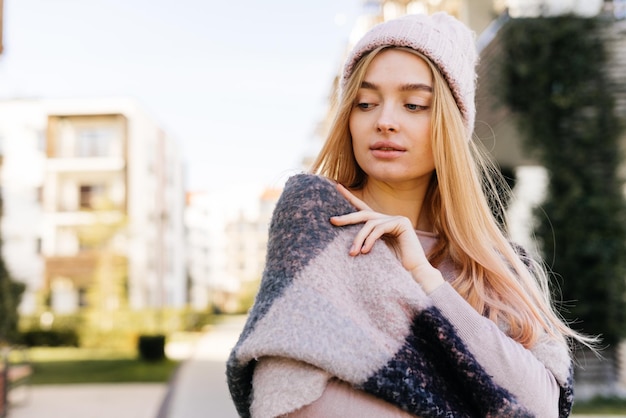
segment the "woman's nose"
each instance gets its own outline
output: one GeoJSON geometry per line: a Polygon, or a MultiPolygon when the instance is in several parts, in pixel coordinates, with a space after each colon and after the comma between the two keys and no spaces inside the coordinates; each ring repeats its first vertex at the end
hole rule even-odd
{"type": "Polygon", "coordinates": [[[376,126],[377,131],[382,133],[395,132],[398,130],[398,124],[397,124],[393,110],[388,107],[390,106],[386,106],[382,108],[377,121],[376,126]]]}

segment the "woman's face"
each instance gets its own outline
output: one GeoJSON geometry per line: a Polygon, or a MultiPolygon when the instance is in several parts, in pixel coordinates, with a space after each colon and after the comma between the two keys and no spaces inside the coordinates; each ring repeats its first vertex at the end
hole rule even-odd
{"type": "Polygon", "coordinates": [[[434,169],[434,161],[431,143],[431,129],[432,75],[429,67],[423,59],[407,51],[389,49],[381,52],[372,60],[359,89],[349,120],[349,128],[352,136],[353,150],[357,162],[370,179],[398,185],[427,184],[434,169]]]}

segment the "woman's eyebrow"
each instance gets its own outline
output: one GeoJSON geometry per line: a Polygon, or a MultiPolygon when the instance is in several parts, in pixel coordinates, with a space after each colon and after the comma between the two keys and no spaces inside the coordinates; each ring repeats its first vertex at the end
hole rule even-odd
{"type": "Polygon", "coordinates": [[[431,92],[433,91],[432,87],[426,84],[420,83],[409,83],[411,84],[406,84],[401,86],[400,91],[412,91],[419,90],[433,93],[431,92]]]}
{"type": "MultiPolygon", "coordinates": [[[[407,83],[409,84],[404,84],[400,87],[400,91],[404,92],[411,91],[424,91],[432,93],[433,90],[431,86],[421,83],[407,83]]],[[[360,87],[364,89],[379,90],[379,87],[374,83],[363,80],[360,87]]]]}
{"type": "Polygon", "coordinates": [[[378,86],[376,84],[366,81],[362,81],[360,87],[366,89],[374,90],[378,90],[378,86]]]}

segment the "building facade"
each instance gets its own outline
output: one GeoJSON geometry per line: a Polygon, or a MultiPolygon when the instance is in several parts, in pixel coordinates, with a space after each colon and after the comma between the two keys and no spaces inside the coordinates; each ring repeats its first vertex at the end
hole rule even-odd
{"type": "Polygon", "coordinates": [[[223,198],[219,193],[205,192],[188,192],[187,197],[185,215],[185,220],[187,247],[187,263],[189,286],[189,303],[194,309],[201,310],[213,307],[222,293],[235,293],[238,288],[238,281],[236,277],[229,276],[226,267],[227,260],[226,251],[228,237],[226,231],[227,218],[228,214],[223,205],[223,198]]]}
{"type": "Polygon", "coordinates": [[[228,191],[216,192],[200,192],[188,193],[185,220],[187,232],[188,266],[190,289],[190,304],[196,309],[202,310],[210,307],[217,310],[226,312],[239,310],[242,296],[256,288],[264,270],[269,225],[273,211],[280,193],[280,189],[265,189],[260,196],[255,208],[247,213],[241,210],[233,212],[225,203],[228,199],[228,191]]]}
{"type": "Polygon", "coordinates": [[[21,308],[24,313],[47,309],[61,313],[70,313],[98,302],[106,309],[183,306],[187,300],[185,274],[183,214],[184,200],[182,163],[176,145],[137,103],[129,99],[102,99],[98,100],[10,100],[0,102],[0,140],[3,156],[1,179],[5,209],[2,221],[3,251],[6,263],[13,277],[26,283],[27,289],[21,308]],[[89,297],[95,288],[99,293],[97,300],[89,297]]]}

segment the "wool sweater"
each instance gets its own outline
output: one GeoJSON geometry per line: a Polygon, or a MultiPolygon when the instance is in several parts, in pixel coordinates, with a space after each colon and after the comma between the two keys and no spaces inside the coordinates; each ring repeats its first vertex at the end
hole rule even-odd
{"type": "Polygon", "coordinates": [[[227,378],[232,397],[241,417],[250,417],[253,404],[271,417],[297,410],[321,397],[325,389],[338,381],[354,390],[366,393],[412,415],[422,417],[565,417],[569,415],[573,396],[569,353],[564,345],[546,338],[529,351],[506,336],[494,323],[478,314],[448,283],[427,296],[383,241],[378,242],[369,255],[349,257],[348,250],[359,226],[333,227],[328,218],[356,210],[338,192],[333,183],[319,176],[297,175],[289,180],[275,210],[270,228],[266,266],[260,290],[245,327],[227,363],[227,378]],[[260,378],[276,382],[282,393],[272,392],[272,385],[252,385],[260,378]],[[519,363],[531,367],[531,373],[520,368],[519,363]]]}

